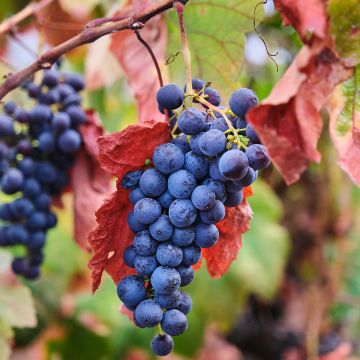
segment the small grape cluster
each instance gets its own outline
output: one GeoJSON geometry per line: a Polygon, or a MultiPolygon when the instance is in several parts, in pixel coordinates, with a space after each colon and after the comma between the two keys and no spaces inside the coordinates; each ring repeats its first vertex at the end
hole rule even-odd
{"type": "Polygon", "coordinates": [[[57,225],[57,217],[51,210],[52,198],[60,195],[69,183],[68,173],[74,162],[76,154],[83,142],[78,127],[86,121],[85,113],[81,107],[81,98],[78,93],[84,88],[84,81],[80,75],[60,73],[56,68],[44,71],[42,78],[38,83],[33,80],[24,83],[22,88],[35,103],[29,111],[11,101],[4,103],[4,112],[0,114],[0,182],[1,190],[4,194],[17,196],[12,202],[0,204],[0,219],[5,223],[0,228],[0,246],[22,245],[27,249],[24,256],[14,258],[12,264],[13,272],[23,276],[28,279],[37,279],[40,274],[40,266],[43,261],[43,248],[45,243],[47,231],[57,225]]]}
{"type": "Polygon", "coordinates": [[[230,109],[220,106],[220,94],[201,79],[193,79],[192,84],[192,107],[186,108],[186,97],[183,90],[173,84],[164,85],[158,92],[157,99],[160,112],[167,112],[172,126],[173,140],[157,147],[153,153],[152,162],[153,166],[146,169],[127,173],[122,180],[122,186],[126,189],[130,189],[129,199],[134,206],[128,217],[128,225],[135,234],[133,244],[124,251],[124,261],[128,266],[135,269],[137,274],[128,276],[121,280],[117,287],[118,295],[125,306],[134,313],[134,323],[141,328],[158,327],[158,333],[152,341],[151,346],[155,354],[162,356],[171,353],[174,343],[172,337],[182,334],[188,327],[187,315],[192,307],[192,301],[189,295],[179,289],[191,283],[194,277],[193,266],[201,260],[201,248],[210,248],[219,240],[219,230],[215,224],[225,218],[225,208],[238,206],[243,200],[243,188],[252,184],[256,179],[258,170],[267,167],[270,162],[266,150],[259,140],[252,126],[246,122],[245,115],[249,108],[256,105],[258,100],[254,92],[245,88],[239,89],[230,97],[230,109]],[[181,106],[178,112],[173,111],[181,106]]]}

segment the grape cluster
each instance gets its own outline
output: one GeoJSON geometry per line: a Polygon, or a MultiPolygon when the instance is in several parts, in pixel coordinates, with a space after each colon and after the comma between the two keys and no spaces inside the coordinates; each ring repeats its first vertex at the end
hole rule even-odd
{"type": "Polygon", "coordinates": [[[193,267],[201,258],[201,249],[213,246],[219,240],[219,231],[216,224],[225,218],[226,207],[234,207],[240,204],[243,198],[243,188],[252,184],[256,179],[258,171],[268,166],[270,161],[254,130],[244,117],[249,108],[257,104],[257,97],[251,90],[243,88],[236,91],[230,98],[230,109],[222,107],[219,93],[202,80],[194,79],[192,85],[194,90],[193,99],[193,107],[184,108],[184,91],[174,84],[165,85],[158,91],[157,98],[160,112],[168,112],[173,129],[174,138],[170,142],[158,146],[153,153],[152,162],[153,166],[142,170],[127,173],[122,180],[122,186],[130,191],[129,198],[134,207],[128,217],[128,225],[135,234],[133,244],[124,251],[124,261],[129,267],[134,268],[137,274],[128,276],[121,280],[117,287],[117,293],[124,305],[134,313],[134,323],[140,328],[158,327],[158,334],[152,341],[151,346],[155,354],[162,356],[169,354],[174,344],[172,337],[182,334],[188,327],[187,315],[192,307],[192,301],[189,295],[179,289],[191,283],[194,277],[193,267]],[[173,111],[181,106],[178,112],[173,111]]]}
{"type": "Polygon", "coordinates": [[[0,114],[0,186],[3,193],[9,195],[15,195],[12,202],[0,204],[0,218],[3,223],[0,228],[0,246],[23,245],[26,249],[25,255],[13,258],[12,267],[14,273],[21,275],[28,279],[36,279],[40,274],[40,266],[43,261],[43,248],[45,243],[47,231],[55,226],[57,222],[57,217],[51,210],[52,198],[60,195],[69,183],[68,172],[73,165],[76,153],[81,147],[82,139],[78,129],[81,124],[85,122],[85,114],[81,107],[81,98],[78,93],[84,88],[84,82],[82,77],[76,74],[64,74],[55,69],[45,70],[39,83],[32,80],[23,84],[22,88],[34,102],[33,108],[26,110],[11,101],[4,103],[4,112],[0,114]]]}

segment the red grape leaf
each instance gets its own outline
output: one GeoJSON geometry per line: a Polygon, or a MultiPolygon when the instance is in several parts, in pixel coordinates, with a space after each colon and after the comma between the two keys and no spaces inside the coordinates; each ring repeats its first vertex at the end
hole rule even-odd
{"type": "Polygon", "coordinates": [[[100,152],[98,157],[100,165],[104,170],[121,179],[124,174],[123,168],[128,166],[136,168],[143,166],[146,159],[151,159],[154,149],[159,145],[171,139],[168,122],[163,121],[155,122],[154,120],[137,125],[131,125],[121,132],[113,133],[99,138],[98,141],[100,152]]]}
{"type": "Polygon", "coordinates": [[[71,186],[74,198],[73,202],[74,210],[74,237],[77,243],[84,249],[89,250],[87,240],[87,236],[90,230],[96,226],[95,212],[110,191],[110,175],[101,169],[97,160],[98,152],[96,141],[97,137],[103,135],[103,129],[97,115],[94,111],[90,110],[86,112],[87,118],[87,122],[79,128],[84,142],[84,146],[77,156],[76,161],[71,174],[71,186]]]}
{"type": "Polygon", "coordinates": [[[242,234],[249,230],[252,213],[250,206],[245,197],[243,201],[239,206],[232,208],[227,208],[225,218],[219,223],[217,225],[220,235],[218,242],[213,246],[211,248],[202,250],[203,257],[205,258],[209,274],[214,278],[218,278],[227,272],[231,264],[236,258],[239,251],[242,246],[242,234]]]}
{"type": "Polygon", "coordinates": [[[280,81],[276,85],[269,96],[258,106],[250,110],[247,116],[248,120],[253,124],[262,142],[266,146],[273,161],[283,176],[288,185],[298,180],[310,161],[320,161],[320,155],[316,148],[319,137],[323,126],[320,111],[337,84],[347,78],[350,74],[327,44],[322,41],[309,46],[305,45],[295,59],[280,81]]]}
{"type": "MultiPolygon", "coordinates": [[[[153,119],[158,119],[161,115],[158,109],[156,99],[156,93],[160,86],[155,67],[150,55],[144,46],[137,39],[133,31],[127,30],[112,35],[112,41],[110,47],[110,51],[114,54],[126,76],[128,83],[133,91],[137,106],[138,116],[138,121],[142,122],[153,119]]],[[[144,40],[148,43],[161,66],[165,61],[168,33],[164,15],[158,15],[149,21],[144,28],[139,31],[144,40]]],[[[135,10],[139,10],[139,7],[144,8],[151,5],[151,1],[131,1],[132,5],[135,10]]],[[[125,13],[129,9],[125,8],[116,14],[118,16],[125,13]]]]}
{"type": "Polygon", "coordinates": [[[305,0],[301,1],[295,0],[275,0],[274,2],[277,10],[281,13],[285,24],[293,26],[299,34],[304,42],[308,42],[311,38],[311,33],[322,39],[326,37],[327,27],[326,2],[322,0],[305,0]]]}
{"type": "MultiPolygon", "coordinates": [[[[344,92],[341,91],[340,87],[338,88],[329,102],[328,107],[330,118],[330,134],[339,156],[338,162],[342,168],[359,187],[360,185],[360,110],[360,104],[358,99],[356,97],[359,90],[356,86],[354,88],[353,97],[349,99],[344,98],[344,92]]],[[[354,79],[350,79],[349,82],[354,81],[354,79]]],[[[348,89],[343,90],[348,93],[348,89]]],[[[345,83],[343,86],[347,86],[345,83]]]]}
{"type": "MultiPolygon", "coordinates": [[[[133,206],[128,199],[128,191],[118,186],[118,190],[108,197],[96,213],[97,227],[90,233],[88,239],[93,251],[93,255],[89,263],[89,268],[91,269],[93,282],[92,287],[94,293],[100,284],[103,271],[107,271],[116,283],[125,276],[134,271],[123,263],[123,253],[126,247],[132,243],[133,235],[127,224],[127,217],[133,206]]],[[[126,172],[143,167],[146,159],[151,158],[154,150],[157,146],[171,139],[168,122],[152,122],[136,125],[132,125],[121,132],[108,135],[99,138],[99,160],[102,168],[118,178],[120,182],[126,172]]]]}

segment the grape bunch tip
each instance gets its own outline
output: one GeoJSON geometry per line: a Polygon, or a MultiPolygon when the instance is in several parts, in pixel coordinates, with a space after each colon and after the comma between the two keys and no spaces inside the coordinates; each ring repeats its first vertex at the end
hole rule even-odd
{"type": "Polygon", "coordinates": [[[152,156],[152,167],[126,173],[122,180],[122,187],[129,190],[129,200],[134,206],[128,217],[128,225],[135,234],[133,244],[124,251],[123,257],[126,265],[135,269],[136,275],[128,275],[118,283],[117,293],[126,308],[133,312],[133,318],[135,325],[141,328],[157,328],[158,332],[151,342],[151,348],[156,355],[164,356],[170,353],[174,346],[173,336],[181,335],[188,327],[187,316],[192,307],[191,297],[180,289],[190,284],[194,278],[193,266],[201,260],[201,248],[209,248],[218,242],[219,232],[216,224],[225,218],[226,208],[238,206],[243,200],[243,188],[249,186],[256,180],[258,171],[268,166],[270,161],[265,148],[260,141],[254,129],[245,119],[246,112],[259,101],[252,90],[244,88],[236,90],[230,97],[229,110],[222,106],[220,94],[205,81],[193,78],[193,107],[184,109],[184,100],[187,95],[180,87],[174,84],[167,84],[160,88],[157,94],[159,111],[163,113],[167,110],[173,137],[171,141],[157,147],[152,156]]]}

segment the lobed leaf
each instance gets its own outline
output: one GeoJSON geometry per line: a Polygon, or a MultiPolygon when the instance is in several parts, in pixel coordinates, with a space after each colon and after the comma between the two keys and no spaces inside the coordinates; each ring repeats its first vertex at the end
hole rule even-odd
{"type": "MultiPolygon", "coordinates": [[[[184,20],[192,58],[192,67],[193,75],[214,83],[215,87],[231,91],[234,87],[234,82],[238,81],[239,76],[243,66],[243,54],[245,39],[245,34],[253,29],[253,15],[257,0],[231,1],[221,0],[200,0],[191,2],[185,7],[184,20]]],[[[175,57],[174,55],[181,51],[181,45],[176,12],[169,13],[168,22],[170,31],[169,36],[168,58],[172,60],[170,68],[173,77],[181,73],[181,77],[178,82],[183,81],[183,64],[181,55],[175,57]]],[[[261,6],[257,12],[257,21],[261,20],[261,6]]]]}
{"type": "Polygon", "coordinates": [[[262,142],[266,147],[275,165],[283,176],[288,185],[298,180],[310,161],[320,161],[320,155],[316,148],[323,126],[320,111],[337,84],[346,79],[350,73],[344,66],[341,61],[328,46],[327,42],[314,42],[311,46],[305,45],[284,75],[274,88],[269,96],[258,106],[249,111],[247,118],[254,126],[262,142]]]}

